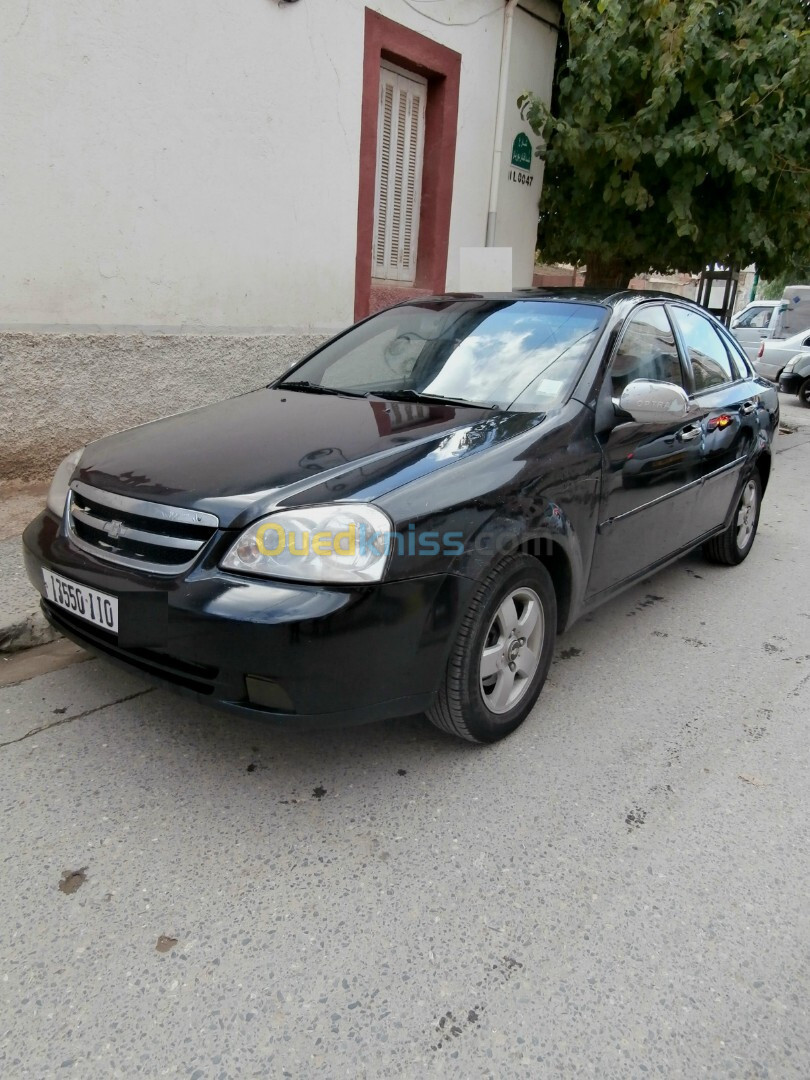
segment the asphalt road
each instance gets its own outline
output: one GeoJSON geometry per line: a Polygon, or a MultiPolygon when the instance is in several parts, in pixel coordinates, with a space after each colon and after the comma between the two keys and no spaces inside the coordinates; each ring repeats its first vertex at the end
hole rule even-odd
{"type": "Polygon", "coordinates": [[[810,594],[808,587],[810,432],[783,436],[754,551],[743,567],[722,570],[690,557],[599,610],[561,639],[549,682],[532,716],[515,736],[492,748],[478,748],[444,737],[419,718],[333,733],[290,735],[205,710],[91,660],[30,678],[0,690],[0,1073],[4,1077],[394,1077],[803,1078],[810,1076],[809,840],[810,594]]]}

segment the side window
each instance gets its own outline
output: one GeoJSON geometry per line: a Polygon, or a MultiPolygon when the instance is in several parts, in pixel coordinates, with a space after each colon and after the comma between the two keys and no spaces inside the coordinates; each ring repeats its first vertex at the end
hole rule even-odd
{"type": "Polygon", "coordinates": [[[740,319],[736,324],[735,328],[766,329],[770,323],[772,312],[772,308],[753,308],[740,319]]]}
{"type": "Polygon", "coordinates": [[[751,377],[752,373],[747,360],[740,345],[729,331],[722,327],[720,334],[731,360],[732,371],[737,379],[747,379],[751,377]]]}
{"type": "Polygon", "coordinates": [[[683,387],[684,381],[673,333],[663,305],[648,305],[631,316],[626,326],[611,366],[612,396],[619,397],[627,384],[636,379],[670,382],[683,387]]]}
{"type": "Polygon", "coordinates": [[[751,377],[751,373],[742,357],[738,353],[728,346],[728,343],[726,342],[728,352],[731,360],[733,373],[733,378],[740,379],[746,379],[751,377]]]}
{"type": "Polygon", "coordinates": [[[737,377],[732,371],[730,359],[723,341],[710,322],[697,312],[674,306],[672,313],[676,323],[683,337],[693,368],[696,393],[705,390],[728,383],[737,377]]]}

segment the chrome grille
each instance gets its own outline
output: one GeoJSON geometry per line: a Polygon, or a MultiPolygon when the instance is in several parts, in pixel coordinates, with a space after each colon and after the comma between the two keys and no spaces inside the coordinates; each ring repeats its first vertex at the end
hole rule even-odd
{"type": "Polygon", "coordinates": [[[75,481],[70,486],[66,510],[66,525],[69,537],[76,546],[102,559],[156,573],[174,574],[191,566],[219,525],[218,518],[213,514],[137,499],[106,491],[75,481]]]}

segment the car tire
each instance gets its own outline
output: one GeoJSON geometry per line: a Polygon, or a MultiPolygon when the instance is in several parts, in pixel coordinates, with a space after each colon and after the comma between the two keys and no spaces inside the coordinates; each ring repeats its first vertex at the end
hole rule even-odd
{"type": "Polygon", "coordinates": [[[435,702],[427,714],[432,723],[445,732],[475,743],[492,743],[510,734],[521,724],[533,706],[546,680],[555,644],[557,612],[556,597],[552,581],[545,567],[531,555],[515,554],[507,557],[491,570],[481,584],[464,616],[450,654],[442,685],[435,702]]]}
{"type": "Polygon", "coordinates": [[[799,388],[798,394],[799,402],[806,407],[810,409],[810,377],[807,377],[802,383],[799,388]]]}
{"type": "Polygon", "coordinates": [[[725,565],[739,565],[750,553],[757,531],[762,498],[761,483],[758,472],[754,471],[747,479],[737,502],[731,524],[725,531],[707,542],[704,546],[704,555],[709,561],[725,565]]]}

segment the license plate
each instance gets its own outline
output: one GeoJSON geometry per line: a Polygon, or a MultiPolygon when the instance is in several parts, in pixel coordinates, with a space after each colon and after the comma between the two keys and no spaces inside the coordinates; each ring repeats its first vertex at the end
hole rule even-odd
{"type": "Polygon", "coordinates": [[[118,633],[118,601],[117,597],[95,590],[71,581],[46,569],[42,569],[46,597],[54,604],[109,632],[118,633]]]}

